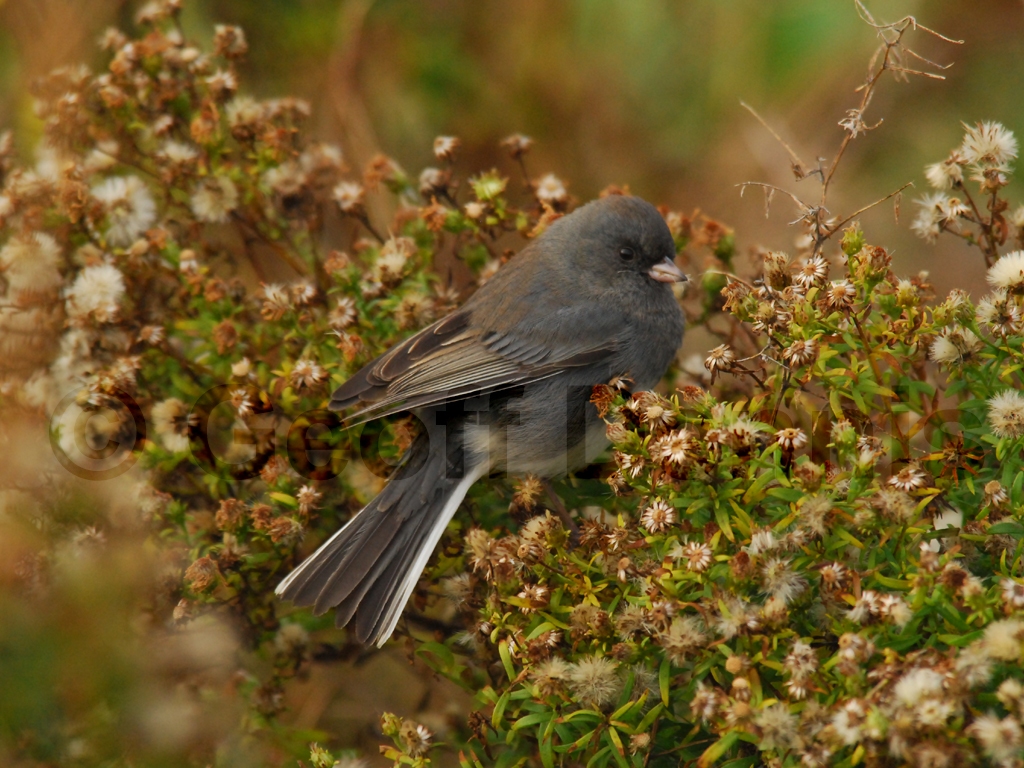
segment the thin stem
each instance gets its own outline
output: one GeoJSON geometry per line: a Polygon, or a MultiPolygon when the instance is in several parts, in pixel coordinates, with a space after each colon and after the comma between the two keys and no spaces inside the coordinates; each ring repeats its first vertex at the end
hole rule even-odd
{"type": "Polygon", "coordinates": [[[978,244],[982,249],[986,262],[986,267],[991,267],[994,262],[998,259],[998,251],[991,230],[991,222],[985,219],[966,186],[961,182],[957,182],[956,185],[962,191],[970,206],[985,242],[978,244]]]}
{"type": "MultiPolygon", "coordinates": [[[[855,314],[851,317],[863,345],[866,356],[877,384],[882,387],[882,374],[877,362],[871,352],[871,345],[860,321],[855,314]]],[[[910,457],[909,443],[901,428],[888,400],[883,397],[883,403],[886,414],[892,427],[896,431],[905,459],[910,457]]]]}

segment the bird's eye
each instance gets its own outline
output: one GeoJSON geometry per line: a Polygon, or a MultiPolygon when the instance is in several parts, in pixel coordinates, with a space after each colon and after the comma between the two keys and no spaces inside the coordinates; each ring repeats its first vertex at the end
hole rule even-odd
{"type": "Polygon", "coordinates": [[[633,248],[626,247],[621,249],[619,253],[621,258],[626,261],[632,261],[635,255],[633,248]]]}

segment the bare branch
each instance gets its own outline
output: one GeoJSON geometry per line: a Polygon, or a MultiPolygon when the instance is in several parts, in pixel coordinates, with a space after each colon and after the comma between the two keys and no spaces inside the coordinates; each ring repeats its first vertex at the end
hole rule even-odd
{"type": "MultiPolygon", "coordinates": [[[[775,192],[781,192],[791,198],[800,208],[802,216],[790,224],[803,222],[809,225],[813,235],[815,253],[819,253],[825,241],[859,215],[887,200],[895,198],[894,213],[898,222],[902,191],[913,184],[908,184],[846,217],[836,224],[828,221],[827,197],[830,184],[851,140],[882,125],[881,119],[871,125],[864,121],[865,113],[872,101],[875,90],[884,74],[891,71],[897,80],[906,80],[910,74],[936,80],[945,80],[944,76],[935,72],[903,66],[908,57],[940,71],[948,69],[952,64],[942,65],[923,57],[904,45],[903,40],[907,32],[920,29],[946,42],[959,44],[963,42],[946,37],[917,23],[915,17],[907,16],[894,22],[883,24],[877,22],[862,0],[854,0],[856,10],[861,19],[876,31],[882,43],[873,53],[869,63],[867,78],[854,92],[860,95],[859,104],[847,110],[846,115],[838,124],[844,129],[844,136],[827,169],[823,169],[821,160],[815,172],[821,177],[820,199],[817,206],[809,205],[788,191],[773,185],[757,182],[740,183],[741,195],[747,186],[759,186],[765,191],[765,213],[767,218],[775,192]]],[[[810,175],[796,154],[752,107],[741,101],[744,107],[782,144],[791,158],[797,180],[810,175]]]]}
{"type": "Polygon", "coordinates": [[[907,54],[928,65],[941,70],[948,70],[953,66],[953,62],[943,65],[926,58],[917,53],[910,48],[906,48],[905,50],[907,54]]]}
{"type": "Polygon", "coordinates": [[[795,203],[806,211],[811,211],[815,209],[805,203],[792,193],[775,185],[760,182],[750,181],[735,185],[741,187],[741,198],[747,186],[753,186],[774,192],[780,192],[792,199],[795,203]]]}
{"type": "Polygon", "coordinates": [[[936,31],[916,21],[916,17],[910,16],[908,18],[912,23],[915,30],[920,30],[950,44],[963,45],[965,41],[962,39],[954,39],[947,37],[936,31]]]}
{"type": "Polygon", "coordinates": [[[904,73],[904,74],[921,76],[932,79],[941,80],[946,80],[945,76],[920,70],[915,70],[901,67],[891,66],[887,66],[886,69],[890,71],[904,73]]]}
{"type": "Polygon", "coordinates": [[[908,182],[898,189],[868,205],[864,206],[848,216],[833,227],[828,231],[827,236],[830,236],[861,214],[873,208],[890,199],[900,195],[906,188],[913,186],[913,182],[908,182]]]}
{"type": "Polygon", "coordinates": [[[908,27],[916,31],[920,30],[932,35],[945,42],[953,44],[962,45],[965,41],[949,38],[918,22],[914,16],[906,16],[895,22],[884,24],[878,24],[868,10],[860,0],[854,0],[857,10],[863,21],[877,30],[884,31],[896,29],[902,34],[908,27]]]}
{"type": "Polygon", "coordinates": [[[806,171],[806,166],[797,154],[767,122],[749,105],[741,99],[740,104],[778,141],[789,154],[793,169],[794,175],[798,181],[809,175],[806,171]]]}

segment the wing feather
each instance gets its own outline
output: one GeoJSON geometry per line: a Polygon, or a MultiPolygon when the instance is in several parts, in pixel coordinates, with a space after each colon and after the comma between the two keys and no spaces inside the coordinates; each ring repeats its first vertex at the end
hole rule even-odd
{"type": "Polygon", "coordinates": [[[460,308],[385,352],[365,366],[334,392],[329,406],[335,410],[357,408],[346,420],[371,419],[400,411],[534,382],[574,367],[609,363],[615,358],[625,317],[596,294],[587,302],[566,302],[551,281],[569,281],[574,291],[582,290],[575,274],[563,274],[545,253],[529,246],[485,284],[460,308]],[[536,266],[543,259],[545,270],[536,266]]]}
{"type": "Polygon", "coordinates": [[[610,342],[569,350],[561,356],[542,344],[528,341],[513,334],[469,329],[467,321],[456,312],[397,345],[369,363],[334,392],[330,405],[332,409],[339,410],[353,406],[362,406],[345,420],[350,423],[377,418],[406,410],[470,397],[482,393],[500,390],[548,378],[567,368],[595,364],[607,359],[614,349],[610,342]]]}

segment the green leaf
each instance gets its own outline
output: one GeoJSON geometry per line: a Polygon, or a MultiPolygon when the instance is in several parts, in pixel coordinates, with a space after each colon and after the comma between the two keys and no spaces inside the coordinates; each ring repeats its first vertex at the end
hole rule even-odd
{"type": "Polygon", "coordinates": [[[775,473],[771,470],[763,471],[749,487],[743,497],[744,504],[750,504],[760,501],[764,495],[763,491],[766,486],[775,479],[775,473]]]}
{"type": "Polygon", "coordinates": [[[730,520],[729,509],[719,503],[717,499],[715,501],[715,519],[723,533],[730,542],[735,542],[735,535],[732,529],[730,520]]]}
{"type": "Polygon", "coordinates": [[[607,732],[610,740],[614,746],[613,756],[615,757],[617,763],[623,768],[629,768],[629,764],[625,756],[625,749],[622,741],[617,729],[610,726],[607,732]]]}
{"type": "Polygon", "coordinates": [[[670,663],[668,658],[663,659],[659,668],[659,689],[661,697],[662,705],[667,707],[670,701],[669,697],[670,663]]]}
{"type": "Polygon", "coordinates": [[[555,764],[554,746],[552,737],[549,734],[542,738],[539,744],[539,750],[542,764],[544,768],[554,768],[555,764]]]}
{"type": "Polygon", "coordinates": [[[604,718],[602,714],[594,710],[582,709],[571,713],[561,718],[561,722],[569,722],[578,719],[592,718],[597,721],[602,721],[604,718]]]}
{"type": "Polygon", "coordinates": [[[521,717],[511,725],[512,730],[519,730],[551,719],[552,715],[551,711],[545,711],[521,717]]]}
{"type": "Polygon", "coordinates": [[[769,489],[765,494],[770,497],[776,498],[789,503],[794,503],[800,501],[806,494],[801,488],[788,488],[779,486],[769,489]]]}
{"type": "Polygon", "coordinates": [[[511,653],[507,642],[503,639],[499,639],[497,644],[500,656],[507,675],[510,682],[514,680],[516,676],[515,669],[511,657],[511,653]]]}
{"type": "Polygon", "coordinates": [[[555,625],[549,621],[545,621],[540,624],[528,634],[526,639],[530,641],[534,640],[541,635],[548,631],[556,629],[555,625]]]}
{"type": "Polygon", "coordinates": [[[267,495],[272,499],[292,509],[298,509],[299,505],[297,499],[291,495],[280,492],[271,492],[267,495]]]}
{"type": "Polygon", "coordinates": [[[705,750],[698,760],[698,765],[702,768],[713,765],[733,747],[739,739],[739,731],[730,731],[705,750]]]}
{"type": "Polygon", "coordinates": [[[911,586],[911,581],[902,579],[887,577],[879,573],[875,573],[872,577],[877,583],[889,589],[904,590],[909,590],[911,586]]]}
{"type": "Polygon", "coordinates": [[[838,419],[844,418],[841,402],[839,390],[833,389],[829,394],[829,403],[834,416],[838,419]]]}
{"type": "Polygon", "coordinates": [[[664,703],[658,703],[647,713],[635,729],[635,733],[642,733],[647,731],[665,708],[664,703]]]}
{"type": "Polygon", "coordinates": [[[984,635],[983,631],[961,634],[938,634],[937,637],[940,641],[950,646],[957,647],[965,647],[984,635]]]}
{"type": "Polygon", "coordinates": [[[491,721],[492,727],[496,730],[498,730],[510,697],[510,693],[506,690],[498,700],[493,711],[491,721]]]}
{"type": "Polygon", "coordinates": [[[1024,535],[1024,525],[1015,521],[1002,521],[994,524],[988,527],[986,532],[992,535],[1012,535],[1019,536],[1024,535]]]}

